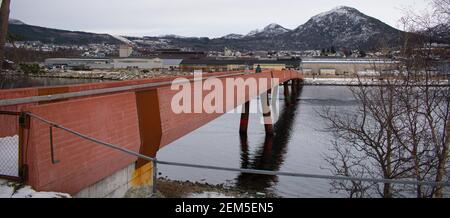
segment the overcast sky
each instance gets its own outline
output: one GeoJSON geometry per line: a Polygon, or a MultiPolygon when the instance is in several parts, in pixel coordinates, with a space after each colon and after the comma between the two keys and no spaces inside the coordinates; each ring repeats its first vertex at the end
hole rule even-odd
{"type": "Polygon", "coordinates": [[[231,33],[246,34],[253,29],[262,28],[271,23],[277,23],[287,28],[293,29],[304,23],[311,17],[317,14],[342,5],[354,7],[364,13],[379,19],[394,27],[398,27],[398,20],[405,13],[401,10],[408,7],[417,10],[423,10],[428,4],[428,0],[13,0],[11,4],[11,17],[22,21],[28,24],[70,30],[78,30],[119,35],[144,36],[144,35],[153,36],[172,34],[187,36],[196,36],[219,37],[231,33]]]}

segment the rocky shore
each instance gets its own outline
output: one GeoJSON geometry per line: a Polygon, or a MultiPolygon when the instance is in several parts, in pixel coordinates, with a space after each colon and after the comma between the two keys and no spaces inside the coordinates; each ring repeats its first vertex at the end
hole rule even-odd
{"type": "MultiPolygon", "coordinates": [[[[383,80],[381,80],[377,78],[361,78],[359,81],[358,78],[354,78],[348,77],[350,78],[305,78],[303,82],[303,85],[317,86],[361,86],[359,85],[368,86],[378,86],[381,84],[383,84],[383,80]]],[[[437,78],[436,80],[435,78],[431,84],[434,86],[448,86],[449,82],[448,80],[444,79],[437,78]]],[[[421,85],[419,84],[414,84],[417,85],[421,85]]]]}
{"type": "MultiPolygon", "coordinates": [[[[222,184],[215,185],[206,183],[193,182],[189,181],[179,181],[171,180],[167,178],[158,178],[157,185],[157,194],[152,197],[161,198],[277,198],[276,194],[269,193],[246,190],[242,190],[235,187],[222,184]]],[[[140,187],[138,188],[133,188],[128,191],[125,198],[143,198],[151,196],[151,191],[149,187],[140,187]]]]}
{"type": "MultiPolygon", "coordinates": [[[[172,71],[167,70],[155,71],[133,69],[128,70],[94,70],[90,71],[56,70],[46,70],[39,73],[26,75],[26,76],[35,77],[60,78],[85,79],[90,79],[113,80],[128,80],[150,78],[158,78],[162,77],[181,76],[188,75],[192,74],[188,72],[172,71]]],[[[12,76],[24,76],[25,74],[21,72],[17,71],[4,71],[2,74],[12,76]]]]}
{"type": "Polygon", "coordinates": [[[54,72],[50,71],[48,74],[42,75],[36,75],[39,76],[49,77],[68,78],[93,79],[116,80],[128,80],[150,78],[166,77],[175,76],[179,76],[188,75],[191,73],[176,71],[158,71],[136,70],[109,71],[92,70],[94,71],[60,71],[54,72]]]}

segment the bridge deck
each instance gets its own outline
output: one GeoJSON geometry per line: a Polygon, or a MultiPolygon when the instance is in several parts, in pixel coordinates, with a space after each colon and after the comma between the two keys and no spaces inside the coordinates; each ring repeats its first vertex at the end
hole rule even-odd
{"type": "MultiPolygon", "coordinates": [[[[173,78],[147,79],[142,80],[50,87],[31,88],[0,91],[0,110],[21,112],[27,111],[69,128],[106,142],[119,145],[125,148],[154,157],[159,149],[213,120],[224,113],[248,101],[271,88],[270,79],[276,78],[281,84],[286,81],[302,79],[302,75],[295,71],[266,71],[259,74],[247,74],[233,72],[206,74],[223,82],[228,78],[256,79],[258,87],[267,87],[256,91],[246,90],[245,86],[236,86],[232,97],[224,97],[222,101],[216,100],[217,105],[222,108],[222,112],[207,113],[203,110],[199,113],[175,113],[172,109],[172,99],[179,91],[170,89],[173,78]],[[260,82],[267,81],[267,85],[260,82]],[[237,95],[243,91],[244,95],[237,95]]],[[[53,131],[52,138],[55,145],[54,156],[62,162],[55,164],[51,162],[51,149],[49,145],[50,138],[49,127],[39,121],[31,119],[29,129],[19,128],[17,118],[9,116],[0,116],[0,137],[14,135],[20,135],[21,156],[22,165],[28,165],[28,176],[27,183],[39,190],[48,191],[58,191],[70,193],[76,193],[136,161],[136,158],[119,153],[58,130],[53,131]]],[[[190,92],[192,110],[199,105],[193,100],[199,95],[202,102],[212,91],[201,88],[190,92]]],[[[222,86],[222,92],[226,93],[228,87],[222,86]]],[[[194,87],[192,79],[189,84],[194,87]]]]}

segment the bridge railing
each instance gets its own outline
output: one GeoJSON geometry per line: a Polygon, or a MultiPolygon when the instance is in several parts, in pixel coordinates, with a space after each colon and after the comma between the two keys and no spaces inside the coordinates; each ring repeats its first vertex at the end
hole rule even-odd
{"type": "MultiPolygon", "coordinates": [[[[152,157],[147,156],[131,150],[127,149],[122,146],[115,145],[89,136],[53,122],[34,114],[26,112],[25,114],[31,119],[35,119],[49,126],[50,131],[54,128],[59,129],[80,138],[99,145],[105,146],[109,148],[123,153],[129,155],[146,160],[151,162],[153,166],[153,175],[152,194],[156,193],[157,186],[156,184],[158,172],[158,164],[200,169],[205,169],[236,172],[252,174],[279,176],[285,176],[303,178],[349,181],[357,181],[375,183],[402,184],[403,185],[418,185],[436,187],[450,187],[450,182],[420,181],[403,179],[403,180],[368,178],[351,177],[315,174],[311,174],[292,172],[273,171],[252,169],[233,168],[229,167],[213,166],[185,163],[162,161],[152,157]]],[[[50,159],[55,165],[60,161],[59,160],[50,159]]]]}

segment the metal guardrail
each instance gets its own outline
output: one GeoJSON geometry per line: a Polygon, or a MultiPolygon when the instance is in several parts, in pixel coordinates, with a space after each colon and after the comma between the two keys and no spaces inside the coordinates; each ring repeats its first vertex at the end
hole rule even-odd
{"type": "Polygon", "coordinates": [[[183,167],[228,171],[263,175],[284,176],[319,179],[335,180],[356,181],[379,183],[413,185],[450,187],[450,182],[439,182],[427,181],[405,180],[382,179],[370,178],[362,178],[354,177],[336,176],[315,174],[297,173],[291,172],[273,171],[250,169],[235,168],[194,164],[163,161],[144,155],[122,147],[99,140],[75,131],[31,113],[25,113],[28,115],[54,128],[60,129],[84,139],[110,148],[145,160],[151,161],[153,164],[153,193],[156,193],[157,164],[169,165],[183,167]]]}

